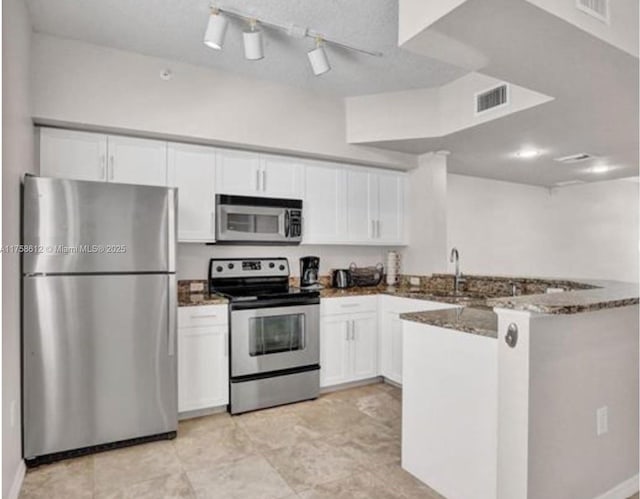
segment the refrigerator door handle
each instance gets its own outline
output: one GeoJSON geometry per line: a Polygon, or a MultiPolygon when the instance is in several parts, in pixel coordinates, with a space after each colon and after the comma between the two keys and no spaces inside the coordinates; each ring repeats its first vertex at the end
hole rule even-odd
{"type": "Polygon", "coordinates": [[[168,336],[167,340],[168,344],[167,349],[170,357],[175,355],[175,349],[177,326],[177,294],[176,275],[169,275],[168,278],[169,307],[168,314],[168,336]]]}
{"type": "Polygon", "coordinates": [[[167,218],[168,224],[168,232],[167,236],[168,250],[167,254],[168,256],[168,272],[176,272],[176,255],[177,233],[177,189],[173,188],[168,190],[168,214],[167,218]]]}

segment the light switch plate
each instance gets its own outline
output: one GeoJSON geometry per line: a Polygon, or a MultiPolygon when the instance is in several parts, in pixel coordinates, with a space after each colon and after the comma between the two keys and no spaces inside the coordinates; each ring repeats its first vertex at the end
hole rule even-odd
{"type": "Polygon", "coordinates": [[[204,289],[204,283],[200,282],[194,282],[190,283],[190,291],[193,292],[202,292],[204,289]]]}
{"type": "Polygon", "coordinates": [[[597,426],[596,431],[598,437],[604,434],[608,433],[608,406],[604,406],[597,409],[596,414],[596,420],[597,426]]]}

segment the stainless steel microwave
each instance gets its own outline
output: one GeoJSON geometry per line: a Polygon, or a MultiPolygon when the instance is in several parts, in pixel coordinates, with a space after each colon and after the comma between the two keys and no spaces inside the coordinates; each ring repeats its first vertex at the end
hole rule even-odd
{"type": "Polygon", "coordinates": [[[222,244],[300,244],[302,236],[302,200],[224,195],[218,194],[216,198],[216,242],[222,244]]]}

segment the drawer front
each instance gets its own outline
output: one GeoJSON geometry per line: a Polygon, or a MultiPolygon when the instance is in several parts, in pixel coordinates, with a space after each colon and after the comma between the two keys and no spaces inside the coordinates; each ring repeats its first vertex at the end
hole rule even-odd
{"type": "Polygon", "coordinates": [[[178,328],[199,327],[203,327],[228,324],[229,319],[228,314],[228,305],[206,305],[202,306],[178,307],[178,328]]]}
{"type": "Polygon", "coordinates": [[[321,315],[326,315],[349,314],[364,312],[375,312],[378,308],[378,295],[372,296],[360,296],[333,298],[325,298],[321,300],[321,315]]]}

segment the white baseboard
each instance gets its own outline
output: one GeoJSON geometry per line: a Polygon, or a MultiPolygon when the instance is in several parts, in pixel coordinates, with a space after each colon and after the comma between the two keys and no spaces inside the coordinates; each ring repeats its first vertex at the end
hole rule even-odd
{"type": "Polygon", "coordinates": [[[7,499],[18,499],[20,492],[24,479],[26,471],[24,460],[20,460],[20,462],[15,474],[13,482],[8,495],[7,499]]]}
{"type": "Polygon", "coordinates": [[[636,475],[621,483],[604,493],[596,497],[595,499],[626,499],[638,492],[640,484],[639,475],[636,475]]]}

